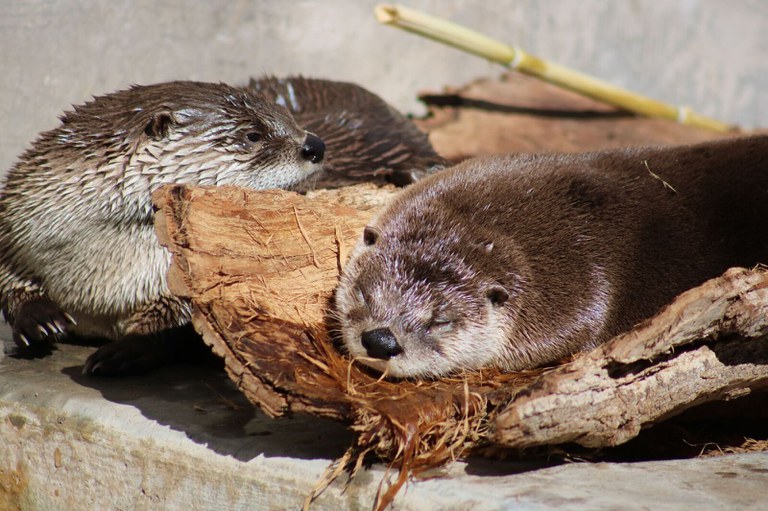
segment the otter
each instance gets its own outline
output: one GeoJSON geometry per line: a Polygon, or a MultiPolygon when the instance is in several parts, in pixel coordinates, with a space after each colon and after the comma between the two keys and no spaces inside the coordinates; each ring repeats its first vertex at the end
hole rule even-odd
{"type": "Polygon", "coordinates": [[[691,146],[633,148],[583,154],[550,154],[480,157],[424,179],[407,188],[369,223],[344,269],[335,295],[332,313],[347,352],[365,364],[392,377],[438,377],[466,370],[493,367],[511,371],[541,366],[594,347],[651,316],[680,293],[724,272],[728,267],[768,263],[768,135],[728,139],[691,146]]]}
{"type": "Polygon", "coordinates": [[[337,187],[363,181],[386,181],[402,187],[448,166],[449,162],[436,153],[428,139],[411,121],[370,91],[352,83],[297,76],[283,78],[269,77],[251,79],[248,88],[266,96],[289,110],[301,126],[321,137],[327,145],[326,157],[322,171],[313,178],[316,187],[337,187]]]}
{"type": "Polygon", "coordinates": [[[98,97],[63,114],[60,126],[41,134],[7,174],[0,196],[0,309],[12,327],[15,344],[34,353],[49,351],[52,342],[67,336],[102,338],[117,341],[101,347],[85,362],[85,373],[107,374],[143,371],[163,363],[169,355],[162,349],[151,349],[165,334],[190,324],[190,303],[171,294],[165,281],[171,254],[157,242],[153,226],[152,192],[165,184],[234,185],[252,188],[291,188],[321,170],[325,147],[319,136],[300,128],[288,110],[256,93],[223,84],[176,81],[126,89],[98,97]]]}

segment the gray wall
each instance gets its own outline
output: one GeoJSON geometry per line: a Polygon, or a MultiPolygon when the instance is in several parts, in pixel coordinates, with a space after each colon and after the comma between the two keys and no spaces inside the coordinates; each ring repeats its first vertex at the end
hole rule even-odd
{"type": "MultiPolygon", "coordinates": [[[[55,127],[59,112],[90,97],[130,85],[174,79],[188,79],[242,83],[251,75],[295,73],[355,81],[368,87],[403,110],[422,112],[415,99],[416,92],[498,75],[502,68],[458,51],[379,24],[372,15],[375,0],[345,0],[121,1],[114,0],[5,2],[0,2],[0,174],[5,171],[39,131],[55,127]]],[[[689,105],[703,113],[749,127],[768,125],[768,104],[763,93],[768,86],[768,3],[761,0],[580,0],[497,0],[493,2],[402,0],[409,5],[462,23],[543,57],[665,101],[689,105]]]]}

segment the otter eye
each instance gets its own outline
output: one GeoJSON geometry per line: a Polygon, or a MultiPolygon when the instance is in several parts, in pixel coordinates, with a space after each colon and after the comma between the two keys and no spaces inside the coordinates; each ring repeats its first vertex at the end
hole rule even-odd
{"type": "Polygon", "coordinates": [[[372,246],[377,242],[379,235],[374,229],[370,227],[365,227],[363,234],[363,241],[366,246],[372,246]]]}
{"type": "Polygon", "coordinates": [[[441,332],[449,332],[452,328],[452,321],[450,318],[443,316],[437,316],[431,320],[427,329],[430,333],[441,332]]]}
{"type": "Polygon", "coordinates": [[[509,294],[505,288],[501,286],[495,285],[497,286],[491,286],[486,293],[487,298],[488,298],[492,305],[497,306],[503,305],[509,298],[509,294]]]}
{"type": "Polygon", "coordinates": [[[254,143],[260,141],[262,137],[260,133],[259,132],[251,131],[246,134],[246,138],[251,142],[254,143]]]}
{"type": "Polygon", "coordinates": [[[172,114],[167,111],[162,111],[157,113],[153,116],[145,127],[144,133],[152,138],[159,141],[169,136],[169,134],[174,121],[172,114]]]}

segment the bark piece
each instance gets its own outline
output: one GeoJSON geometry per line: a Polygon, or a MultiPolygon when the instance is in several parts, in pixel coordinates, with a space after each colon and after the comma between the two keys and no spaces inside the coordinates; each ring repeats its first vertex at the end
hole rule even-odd
{"type": "MultiPolygon", "coordinates": [[[[305,353],[316,354],[315,336],[324,336],[324,315],[343,262],[371,214],[372,208],[385,202],[393,190],[365,186],[343,189],[337,192],[317,193],[313,202],[296,193],[280,191],[255,192],[234,188],[198,188],[175,186],[156,194],[158,237],[175,254],[168,278],[169,287],[175,294],[192,299],[194,325],[214,351],[224,358],[229,375],[253,402],[258,403],[269,415],[278,416],[290,411],[304,410],[339,419],[347,418],[350,414],[343,392],[318,369],[305,353]]],[[[320,349],[333,349],[328,342],[320,349]]]]}
{"type": "Polygon", "coordinates": [[[273,416],[302,411],[346,421],[359,433],[358,446],[361,451],[373,450],[387,459],[408,460],[412,467],[430,467],[462,454],[466,449],[489,441],[516,447],[573,442],[589,446],[615,445],[634,437],[643,426],[705,401],[737,395],[768,380],[766,336],[768,329],[768,287],[765,271],[734,270],[684,294],[656,318],[559,368],[512,374],[483,371],[435,381],[383,381],[347,360],[328,339],[325,315],[342,263],[374,210],[388,200],[394,191],[363,185],[344,189],[316,192],[305,197],[291,192],[173,186],[157,194],[159,238],[175,253],[168,281],[173,292],[191,299],[194,307],[193,323],[225,361],[228,373],[249,398],[273,416]]]}
{"type": "Polygon", "coordinates": [[[705,402],[744,396],[753,389],[768,386],[768,272],[761,270],[752,271],[734,268],[719,277],[684,293],[655,317],[587,354],[542,376],[533,386],[523,390],[495,418],[493,441],[500,445],[519,447],[574,442],[589,447],[616,446],[636,436],[642,428],[705,402]]]}

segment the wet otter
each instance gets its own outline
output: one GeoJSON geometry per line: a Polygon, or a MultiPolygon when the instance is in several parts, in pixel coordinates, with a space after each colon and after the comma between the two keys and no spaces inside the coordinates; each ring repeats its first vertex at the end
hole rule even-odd
{"type": "Polygon", "coordinates": [[[322,172],[317,173],[317,187],[332,187],[377,179],[405,186],[450,164],[435,152],[428,139],[412,122],[374,94],[359,86],[351,83],[295,76],[284,78],[266,77],[258,80],[252,79],[248,88],[266,96],[289,109],[301,126],[321,137],[328,146],[322,172]]]}
{"type": "Polygon", "coordinates": [[[284,188],[294,186],[321,169],[325,146],[321,139],[299,127],[288,110],[255,93],[221,84],[178,81],[145,86],[138,86],[96,98],[62,115],[60,126],[41,135],[7,174],[0,198],[0,306],[7,321],[12,325],[14,341],[20,346],[44,351],[50,342],[66,334],[101,337],[120,341],[102,347],[86,362],[85,372],[137,372],[161,363],[165,354],[142,347],[157,341],[156,335],[189,323],[190,304],[171,295],[165,283],[171,255],[155,240],[151,193],[164,184],[236,185],[253,188],[284,188]]]}
{"type": "Polygon", "coordinates": [[[393,377],[434,377],[462,370],[490,366],[511,370],[534,367],[597,345],[652,315],[681,292],[723,272],[729,267],[768,263],[768,135],[679,147],[640,148],[575,155],[533,155],[488,157],[471,160],[413,184],[370,222],[345,268],[336,294],[334,310],[347,351],[368,365],[393,377]]]}

